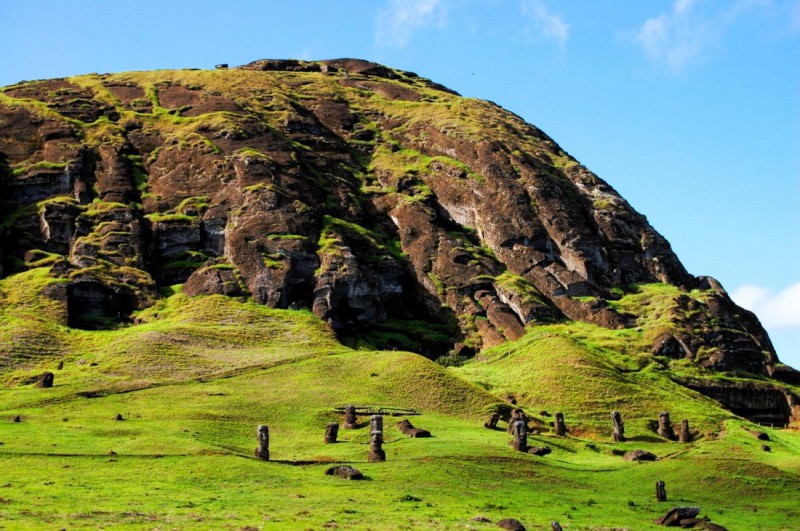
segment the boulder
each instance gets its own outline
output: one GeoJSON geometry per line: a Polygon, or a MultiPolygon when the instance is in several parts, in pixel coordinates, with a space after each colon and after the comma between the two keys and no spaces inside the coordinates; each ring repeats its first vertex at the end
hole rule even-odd
{"type": "Polygon", "coordinates": [[[525,531],[526,529],[524,525],[518,520],[513,518],[506,518],[497,522],[497,525],[499,528],[511,531],[525,531]]]}
{"type": "Polygon", "coordinates": [[[364,478],[363,474],[358,470],[348,465],[338,465],[328,468],[325,472],[326,475],[332,475],[346,479],[355,480],[365,479],[364,478]]]}
{"type": "Polygon", "coordinates": [[[639,449],[631,451],[624,454],[623,459],[626,461],[656,461],[657,459],[656,455],[650,452],[639,449]]]}

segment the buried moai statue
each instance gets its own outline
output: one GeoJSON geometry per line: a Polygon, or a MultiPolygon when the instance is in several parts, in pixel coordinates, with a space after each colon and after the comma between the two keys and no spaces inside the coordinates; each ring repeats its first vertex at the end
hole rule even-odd
{"type": "Polygon", "coordinates": [[[383,433],[379,431],[375,431],[370,434],[370,448],[368,458],[369,462],[382,462],[386,461],[386,457],[385,452],[382,448],[383,440],[383,433]]]}
{"type": "Polygon", "coordinates": [[[679,441],[682,443],[688,443],[692,441],[692,436],[690,431],[688,419],[682,419],[679,434],[679,441]]]}
{"type": "Polygon", "coordinates": [[[665,481],[656,481],[656,497],[658,502],[663,502],[667,501],[667,498],[665,486],[665,481]]]}
{"type": "Polygon", "coordinates": [[[625,442],[624,429],[624,424],[621,418],[621,414],[617,411],[613,411],[611,415],[613,426],[613,438],[615,442],[625,442]]]}
{"type": "Polygon", "coordinates": [[[54,383],[54,374],[51,372],[44,372],[39,378],[36,387],[41,388],[52,388],[54,383]]]}
{"type": "Polygon", "coordinates": [[[329,444],[336,443],[338,435],[339,425],[338,423],[328,423],[325,430],[324,443],[329,444]]]}
{"type": "Polygon", "coordinates": [[[511,445],[515,451],[527,452],[528,448],[527,441],[527,427],[525,422],[521,420],[518,420],[513,423],[512,432],[514,439],[511,441],[511,445]]]}
{"type": "Polygon", "coordinates": [[[259,425],[257,431],[258,442],[258,446],[255,451],[256,457],[263,460],[269,460],[269,428],[265,425],[259,425]]]}
{"type": "Polygon", "coordinates": [[[500,420],[500,414],[498,413],[493,413],[489,418],[484,424],[484,427],[488,429],[493,429],[493,430],[497,428],[498,421],[500,420]]]}
{"type": "Polygon", "coordinates": [[[356,429],[357,425],[355,406],[351,405],[346,405],[344,412],[344,429],[356,429]]]}
{"type": "Polygon", "coordinates": [[[555,434],[559,436],[564,436],[568,433],[565,425],[563,413],[559,412],[555,414],[554,426],[555,434]]]}
{"type": "Polygon", "coordinates": [[[671,440],[675,440],[675,435],[670,420],[669,413],[665,411],[662,411],[659,416],[658,427],[658,435],[671,440]]]}

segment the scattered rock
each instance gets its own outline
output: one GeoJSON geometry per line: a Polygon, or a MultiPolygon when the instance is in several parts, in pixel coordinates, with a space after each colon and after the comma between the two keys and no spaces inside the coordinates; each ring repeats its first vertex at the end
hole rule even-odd
{"type": "Polygon", "coordinates": [[[656,461],[657,459],[656,455],[650,452],[639,449],[631,451],[624,454],[623,459],[626,461],[656,461]]]}
{"type": "Polygon", "coordinates": [[[23,422],[21,416],[17,415],[12,418],[12,422],[17,423],[23,422]]]}
{"type": "Polygon", "coordinates": [[[124,419],[123,415],[119,413],[115,416],[115,420],[118,421],[123,421],[124,419]]]}
{"type": "Polygon", "coordinates": [[[771,447],[767,445],[763,445],[762,444],[761,449],[766,452],[771,452],[771,447]]]}
{"type": "Polygon", "coordinates": [[[480,515],[479,515],[470,519],[471,521],[487,523],[490,523],[491,521],[488,517],[480,515]]]}
{"type": "Polygon", "coordinates": [[[60,360],[57,366],[57,370],[62,370],[64,366],[64,364],[63,359],[61,362],[60,360]]]}
{"type": "Polygon", "coordinates": [[[526,529],[522,523],[518,520],[513,518],[506,518],[497,522],[497,526],[503,529],[511,531],[526,531],[526,529]]]}
{"type": "Polygon", "coordinates": [[[363,479],[363,474],[358,470],[348,465],[339,465],[328,468],[325,472],[326,475],[331,475],[336,476],[347,479],[354,480],[358,480],[363,479]]]}
{"type": "Polygon", "coordinates": [[[215,65],[215,69],[228,69],[228,66],[230,66],[226,63],[223,63],[215,65]]]}

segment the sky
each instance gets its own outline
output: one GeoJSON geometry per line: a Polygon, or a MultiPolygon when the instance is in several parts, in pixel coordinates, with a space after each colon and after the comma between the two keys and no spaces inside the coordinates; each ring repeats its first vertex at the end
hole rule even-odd
{"type": "Polygon", "coordinates": [[[88,73],[177,68],[212,68],[216,63],[242,64],[261,58],[325,59],[354,56],[418,73],[470,97],[492,100],[545,131],[573,156],[613,186],[667,238],[691,274],[717,277],[736,302],[759,315],[782,360],[800,369],[800,17],[800,0],[355,0],[341,3],[329,0],[229,0],[224,2],[205,0],[0,0],[0,86],[27,80],[88,73]]]}

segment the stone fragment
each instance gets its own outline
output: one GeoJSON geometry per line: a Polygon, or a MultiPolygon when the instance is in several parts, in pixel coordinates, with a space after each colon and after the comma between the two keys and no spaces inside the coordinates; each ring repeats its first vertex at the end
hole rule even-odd
{"type": "Polygon", "coordinates": [[[554,428],[556,435],[560,436],[564,436],[568,433],[564,422],[564,418],[563,413],[559,412],[555,414],[554,428]]]}
{"type": "Polygon", "coordinates": [[[638,449],[625,453],[623,457],[624,461],[654,461],[658,458],[653,453],[638,449]]]}
{"type": "Polygon", "coordinates": [[[771,447],[767,445],[763,445],[762,444],[761,449],[766,452],[771,452],[771,447]]]}
{"type": "Polygon", "coordinates": [[[511,531],[526,531],[526,529],[522,523],[518,520],[513,518],[506,518],[498,521],[497,526],[502,529],[505,529],[511,531]]]}
{"type": "Polygon", "coordinates": [[[498,413],[493,413],[489,418],[484,424],[484,427],[488,429],[497,429],[497,425],[500,418],[500,414],[498,413]]]}
{"type": "Polygon", "coordinates": [[[336,476],[347,479],[354,480],[358,480],[363,479],[363,474],[358,470],[348,465],[336,465],[338,466],[333,466],[327,469],[325,473],[327,475],[331,475],[336,476]]]}
{"type": "Polygon", "coordinates": [[[626,440],[624,434],[624,424],[621,418],[621,414],[617,411],[613,411],[611,415],[613,427],[613,438],[615,442],[623,442],[626,440]]]}
{"type": "Polygon", "coordinates": [[[662,411],[659,416],[658,427],[658,435],[662,437],[667,439],[674,440],[675,436],[673,428],[672,428],[668,412],[662,411]]]}
{"type": "Polygon", "coordinates": [[[256,457],[263,460],[269,460],[269,431],[268,426],[264,425],[259,425],[257,430],[258,446],[255,451],[256,457]]]}
{"type": "Polygon", "coordinates": [[[679,433],[679,441],[683,443],[688,443],[692,441],[692,436],[690,431],[688,418],[681,421],[681,425],[679,433]]]}
{"type": "Polygon", "coordinates": [[[52,388],[54,383],[54,374],[51,372],[45,372],[40,376],[36,387],[41,388],[52,388]]]}
{"type": "Polygon", "coordinates": [[[15,423],[19,423],[22,421],[21,416],[17,415],[13,417],[12,421],[15,423]]]}
{"type": "Polygon", "coordinates": [[[667,501],[667,498],[665,486],[665,481],[656,481],[656,497],[658,502],[663,502],[667,501]]]}
{"type": "Polygon", "coordinates": [[[327,444],[332,444],[337,442],[337,439],[339,427],[339,423],[328,423],[325,431],[324,442],[327,444]]]}
{"type": "Polygon", "coordinates": [[[751,431],[752,434],[756,439],[764,441],[769,441],[770,439],[769,435],[767,433],[759,431],[751,431]]]}
{"type": "Polygon", "coordinates": [[[118,421],[123,421],[124,419],[123,415],[119,413],[115,416],[115,420],[118,421]]]}
{"type": "Polygon", "coordinates": [[[356,406],[350,405],[345,406],[344,419],[344,429],[355,429],[357,426],[355,407],[356,406]]]}
{"type": "Polygon", "coordinates": [[[415,438],[426,438],[431,437],[431,433],[427,430],[416,428],[406,419],[406,420],[399,421],[397,425],[401,432],[410,437],[415,438]]]}

